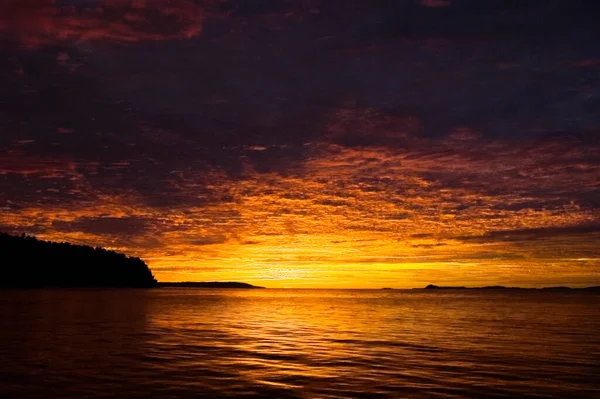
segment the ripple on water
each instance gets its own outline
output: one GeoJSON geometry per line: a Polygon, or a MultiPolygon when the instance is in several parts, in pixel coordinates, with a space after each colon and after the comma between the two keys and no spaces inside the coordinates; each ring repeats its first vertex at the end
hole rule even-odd
{"type": "Polygon", "coordinates": [[[48,398],[114,397],[315,398],[600,398],[600,333],[600,296],[588,293],[541,293],[513,296],[509,293],[427,293],[413,292],[274,290],[247,291],[225,290],[161,289],[157,290],[1,292],[0,311],[0,371],[3,377],[0,397],[48,398]]]}

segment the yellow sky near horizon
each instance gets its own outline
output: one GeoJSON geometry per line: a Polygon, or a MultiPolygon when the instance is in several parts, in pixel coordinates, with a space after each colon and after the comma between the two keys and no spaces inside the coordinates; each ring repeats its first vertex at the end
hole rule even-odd
{"type": "Polygon", "coordinates": [[[241,281],[268,287],[341,288],[410,288],[428,285],[585,286],[600,285],[600,48],[596,45],[598,10],[591,2],[548,1],[436,1],[208,0],[18,0],[0,2],[0,80],[0,232],[33,235],[41,239],[100,246],[144,259],[159,281],[241,281]]]}
{"type": "MultiPolygon", "coordinates": [[[[133,193],[124,191],[116,195],[98,194],[97,200],[68,208],[58,204],[53,207],[29,208],[0,216],[0,225],[34,226],[40,238],[103,246],[141,257],[148,263],[158,281],[242,281],[269,287],[342,288],[420,287],[427,284],[480,286],[497,284],[525,286],[562,285],[581,286],[599,284],[597,244],[596,212],[571,202],[555,206],[520,206],[536,200],[526,192],[533,186],[544,184],[563,190],[571,184],[597,187],[596,172],[579,175],[576,180],[556,169],[551,181],[539,167],[550,158],[539,148],[515,164],[503,163],[513,155],[510,147],[487,143],[495,148],[495,159],[473,159],[458,152],[451,155],[441,149],[429,156],[416,157],[382,148],[352,149],[331,145],[315,149],[302,168],[286,176],[275,173],[256,173],[249,164],[245,166],[244,178],[235,181],[216,169],[208,174],[181,173],[172,183],[190,197],[196,183],[211,180],[209,187],[219,197],[229,199],[194,207],[189,206],[162,208],[149,206],[133,193]],[[448,183],[449,176],[462,179],[459,183],[448,183]],[[113,231],[117,223],[122,223],[120,234],[113,231]]],[[[82,185],[72,190],[92,190],[73,171],[73,180],[82,185]]],[[[465,145],[449,142],[447,146],[465,145]]]]}

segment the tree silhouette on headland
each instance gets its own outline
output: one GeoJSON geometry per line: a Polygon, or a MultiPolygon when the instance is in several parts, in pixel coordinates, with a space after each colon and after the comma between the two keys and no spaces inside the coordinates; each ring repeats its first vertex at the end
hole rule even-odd
{"type": "Polygon", "coordinates": [[[1,257],[0,278],[0,288],[87,287],[111,287],[138,288],[155,287],[157,282],[146,264],[140,259],[102,248],[39,240],[32,236],[13,236],[0,232],[0,253],[1,257]]]}

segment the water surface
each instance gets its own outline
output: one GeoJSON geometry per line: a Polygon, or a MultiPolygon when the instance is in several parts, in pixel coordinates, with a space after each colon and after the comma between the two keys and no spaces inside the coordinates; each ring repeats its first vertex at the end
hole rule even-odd
{"type": "Polygon", "coordinates": [[[45,398],[158,397],[263,398],[600,398],[600,294],[577,292],[531,292],[315,290],[219,290],[166,288],[149,290],[53,290],[0,292],[0,397],[45,398]]]}

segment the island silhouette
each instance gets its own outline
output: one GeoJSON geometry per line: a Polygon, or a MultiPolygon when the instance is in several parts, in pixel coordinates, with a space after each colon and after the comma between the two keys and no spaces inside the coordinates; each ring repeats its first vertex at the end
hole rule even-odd
{"type": "Polygon", "coordinates": [[[255,286],[247,283],[239,282],[216,282],[159,282],[158,285],[160,287],[168,287],[191,288],[220,288],[243,289],[263,289],[266,287],[255,286]]]}
{"type": "Polygon", "coordinates": [[[265,288],[239,282],[158,282],[154,277],[151,270],[142,259],[99,247],[72,244],[67,242],[56,242],[40,240],[35,237],[24,234],[16,236],[0,232],[0,251],[4,260],[0,278],[0,288],[116,288],[148,288],[163,287],[251,289],[265,288]]]}
{"type": "Polygon", "coordinates": [[[148,266],[139,258],[129,256],[99,247],[94,247],[63,242],[55,242],[40,240],[33,236],[24,235],[16,236],[0,233],[0,251],[4,259],[0,281],[0,288],[62,288],[99,287],[148,288],[157,286],[157,282],[148,266]]]}
{"type": "MultiPolygon", "coordinates": [[[[512,287],[508,287],[500,285],[488,286],[476,287],[454,286],[439,286],[432,284],[430,284],[421,289],[428,290],[495,290],[532,290],[555,291],[569,291],[573,290],[600,291],[600,286],[595,286],[580,288],[574,288],[566,286],[558,286],[548,287],[534,288],[512,287]]],[[[420,289],[419,287],[414,289],[420,289]]]]}

